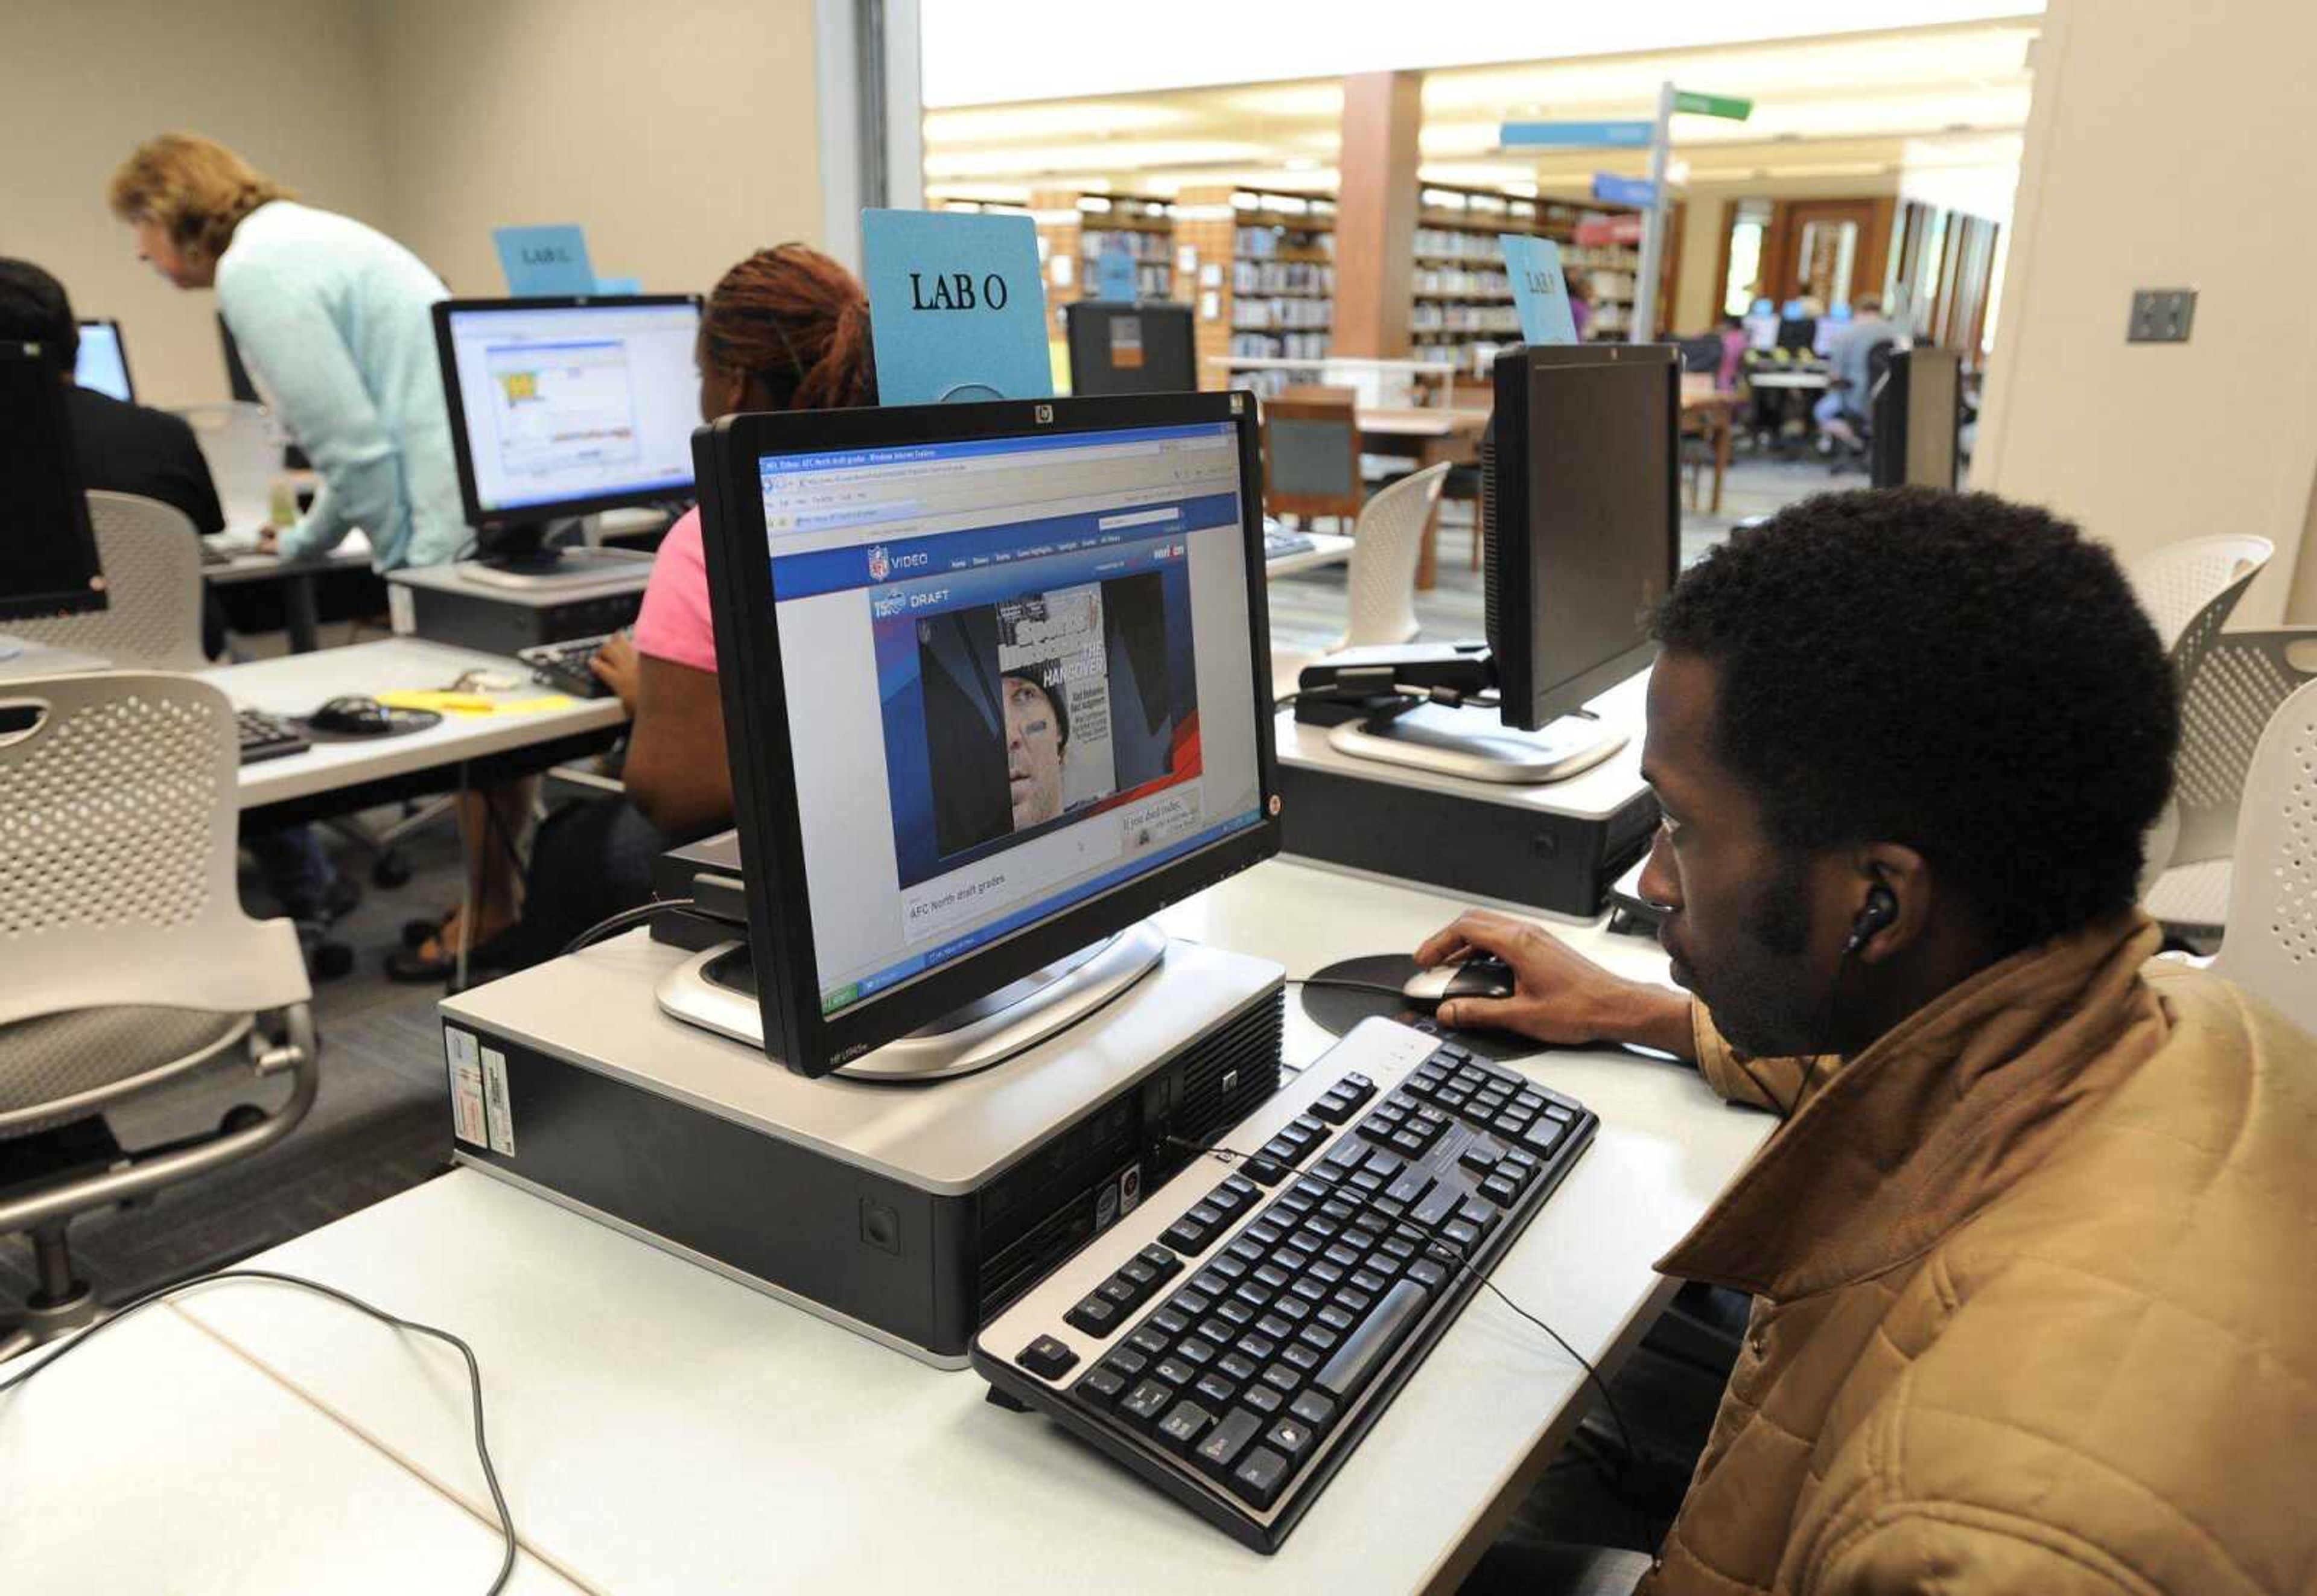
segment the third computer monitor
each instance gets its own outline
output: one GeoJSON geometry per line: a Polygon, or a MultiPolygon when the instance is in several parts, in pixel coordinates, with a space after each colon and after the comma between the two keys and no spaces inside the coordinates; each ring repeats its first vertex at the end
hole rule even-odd
{"type": "Polygon", "coordinates": [[[1677,452],[1679,355],[1674,345],[1525,345],[1499,355],[1495,367],[1496,405],[1484,468],[1487,527],[1486,624],[1507,726],[1534,731],[1569,713],[1651,662],[1649,614],[1671,587],[1678,565],[1677,452]]]}
{"type": "Polygon", "coordinates": [[[1277,849],[1253,405],[1240,393],[735,416],[702,433],[702,513],[766,1049],[794,1069],[817,1075],[1126,927],[1277,849]]]}
{"type": "Polygon", "coordinates": [[[79,344],[75,370],[75,384],[124,402],[134,400],[134,390],[118,323],[110,319],[82,320],[78,325],[79,344]]]}
{"type": "Polygon", "coordinates": [[[105,608],[104,587],[69,424],[58,351],[52,345],[0,341],[0,620],[49,617],[105,608]]]}
{"type": "Polygon", "coordinates": [[[1072,392],[1080,396],[1185,392],[1197,389],[1191,307],[1169,302],[1077,301],[1064,306],[1072,392]]]}
{"type": "Polygon", "coordinates": [[[466,516],[479,533],[689,495],[693,481],[691,434],[699,417],[699,378],[695,360],[701,301],[692,295],[446,301],[434,306],[434,323],[466,516]]]}

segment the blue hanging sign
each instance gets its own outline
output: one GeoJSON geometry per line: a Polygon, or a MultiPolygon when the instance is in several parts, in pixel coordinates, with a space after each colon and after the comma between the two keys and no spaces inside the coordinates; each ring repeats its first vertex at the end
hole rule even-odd
{"type": "Polygon", "coordinates": [[[1501,124],[1499,141],[1502,146],[1641,148],[1651,145],[1657,125],[1651,121],[1513,121],[1501,124]]]}
{"type": "Polygon", "coordinates": [[[1627,177],[1609,173],[1597,173],[1593,175],[1591,192],[1594,199],[1602,202],[1642,209],[1653,206],[1656,199],[1656,186],[1648,180],[1627,177]]]}

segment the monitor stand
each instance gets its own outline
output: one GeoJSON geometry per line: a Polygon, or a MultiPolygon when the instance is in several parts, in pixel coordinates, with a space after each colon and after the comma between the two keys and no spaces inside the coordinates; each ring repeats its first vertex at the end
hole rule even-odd
{"type": "MultiPolygon", "coordinates": [[[[1102,941],[1087,946],[842,1067],[835,1072],[849,1080],[898,1083],[955,1078],[984,1070],[1024,1051],[1108,1003],[1158,965],[1166,952],[1166,936],[1152,923],[1145,920],[1102,941]]],[[[749,946],[743,941],[720,945],[685,961],[662,981],[655,995],[661,1009],[671,1017],[763,1049],[763,1028],[749,946]]]]}
{"type": "Polygon", "coordinates": [[[1423,704],[1408,711],[1337,724],[1328,734],[1329,748],[1345,755],[1463,778],[1507,785],[1541,785],[1566,779],[1603,762],[1626,745],[1628,735],[1587,717],[1565,716],[1534,732],[1506,727],[1493,708],[1423,704]]]}
{"type": "Polygon", "coordinates": [[[653,556],[646,551],[560,546],[551,541],[554,530],[577,522],[530,524],[495,530],[478,538],[479,557],[457,567],[463,579],[475,584],[520,591],[537,591],[633,575],[640,562],[648,564],[653,556]]]}

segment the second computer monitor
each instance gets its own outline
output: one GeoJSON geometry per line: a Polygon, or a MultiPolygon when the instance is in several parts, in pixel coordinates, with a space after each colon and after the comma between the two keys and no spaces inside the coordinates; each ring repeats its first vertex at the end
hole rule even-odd
{"type": "Polygon", "coordinates": [[[1507,725],[1533,731],[1570,713],[1651,662],[1649,614],[1670,588],[1678,567],[1677,451],[1679,358],[1676,345],[1526,345],[1500,355],[1495,366],[1496,405],[1484,474],[1486,531],[1485,622],[1507,725]]]}
{"type": "Polygon", "coordinates": [[[1063,306],[1073,394],[1084,396],[1191,392],[1197,388],[1193,324],[1188,305],[1163,302],[1078,301],[1063,306]]]}
{"type": "Polygon", "coordinates": [[[79,343],[74,380],[77,386],[104,394],[123,402],[133,402],[135,395],[118,322],[109,319],[81,320],[78,325],[79,343]]]}
{"type": "Polygon", "coordinates": [[[700,412],[696,349],[701,304],[696,295],[442,301],[433,310],[465,515],[478,533],[688,495],[693,483],[690,436],[700,412]]]}

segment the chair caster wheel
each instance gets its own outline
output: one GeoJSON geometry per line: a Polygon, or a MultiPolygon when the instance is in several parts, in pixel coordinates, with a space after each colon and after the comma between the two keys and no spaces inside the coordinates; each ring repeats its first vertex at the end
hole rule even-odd
{"type": "Polygon", "coordinates": [[[381,889],[389,890],[398,889],[407,884],[411,878],[411,867],[397,854],[388,853],[378,858],[372,866],[371,876],[373,884],[381,889]]]}
{"type": "Polygon", "coordinates": [[[264,1123],[268,1116],[264,1111],[252,1105],[237,1105],[227,1111],[219,1121],[219,1131],[223,1134],[232,1134],[249,1129],[264,1123]]]}

